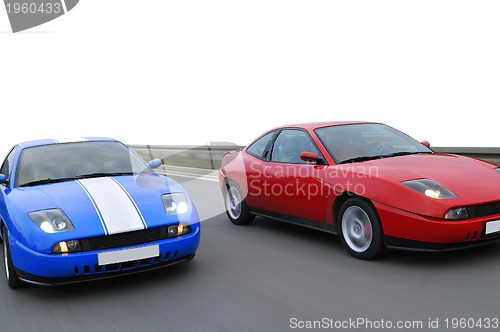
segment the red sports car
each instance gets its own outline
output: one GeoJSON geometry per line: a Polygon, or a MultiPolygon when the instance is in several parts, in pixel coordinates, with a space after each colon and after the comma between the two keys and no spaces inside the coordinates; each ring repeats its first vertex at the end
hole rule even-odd
{"type": "Polygon", "coordinates": [[[388,248],[408,249],[429,251],[458,249],[489,243],[500,238],[500,168],[491,163],[457,155],[433,153],[427,142],[420,143],[407,135],[385,124],[366,122],[331,122],[292,125],[271,129],[243,149],[226,153],[223,158],[219,178],[228,217],[235,225],[249,224],[256,215],[270,217],[339,235],[347,251],[356,258],[371,259],[381,255],[388,248]]]}

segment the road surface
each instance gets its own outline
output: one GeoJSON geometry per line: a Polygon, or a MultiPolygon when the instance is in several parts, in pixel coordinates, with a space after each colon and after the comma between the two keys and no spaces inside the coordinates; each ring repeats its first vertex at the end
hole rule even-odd
{"type": "Polygon", "coordinates": [[[489,319],[492,326],[500,317],[500,244],[458,252],[437,254],[394,252],[376,261],[362,261],[349,257],[336,236],[258,217],[250,226],[233,226],[222,212],[223,205],[217,182],[212,177],[199,180],[181,176],[175,176],[190,192],[202,215],[202,238],[197,256],[193,261],[162,270],[95,282],[55,287],[30,286],[17,290],[10,290],[2,277],[0,284],[0,331],[110,331],[140,331],[294,331],[314,327],[325,330],[373,331],[399,328],[410,331],[448,330],[473,331],[486,330],[493,331],[500,327],[450,329],[459,318],[468,325],[489,319]]]}

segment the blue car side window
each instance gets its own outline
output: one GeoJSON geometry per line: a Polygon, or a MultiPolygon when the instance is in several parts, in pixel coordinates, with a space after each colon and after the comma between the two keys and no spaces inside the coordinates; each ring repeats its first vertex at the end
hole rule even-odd
{"type": "Polygon", "coordinates": [[[11,174],[13,165],[17,151],[17,147],[14,147],[9,153],[3,163],[1,168],[0,169],[0,174],[6,175],[4,176],[8,179],[9,179],[11,174]]]}

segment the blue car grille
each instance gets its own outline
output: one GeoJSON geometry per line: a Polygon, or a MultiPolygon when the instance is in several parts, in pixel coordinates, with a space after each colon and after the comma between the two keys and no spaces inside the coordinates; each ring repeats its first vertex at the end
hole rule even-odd
{"type": "Polygon", "coordinates": [[[161,240],[168,238],[167,225],[162,227],[152,228],[141,230],[96,237],[83,239],[80,239],[80,244],[83,251],[88,251],[108,249],[140,244],[161,240]]]}
{"type": "Polygon", "coordinates": [[[97,264],[93,265],[74,266],[74,271],[75,275],[84,275],[104,273],[117,272],[122,272],[124,271],[138,269],[157,264],[159,265],[175,261],[178,257],[178,251],[172,252],[174,253],[168,252],[156,257],[149,258],[118,263],[103,265],[101,266],[97,264]]]}

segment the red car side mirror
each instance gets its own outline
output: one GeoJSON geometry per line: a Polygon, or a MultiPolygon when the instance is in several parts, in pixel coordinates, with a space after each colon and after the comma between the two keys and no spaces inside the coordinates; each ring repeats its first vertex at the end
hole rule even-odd
{"type": "Polygon", "coordinates": [[[316,154],[312,152],[302,152],[300,155],[301,160],[305,161],[306,162],[318,162],[320,159],[320,157],[316,154]]]}
{"type": "Polygon", "coordinates": [[[425,140],[420,143],[428,148],[430,148],[430,143],[427,141],[425,140]]]}

